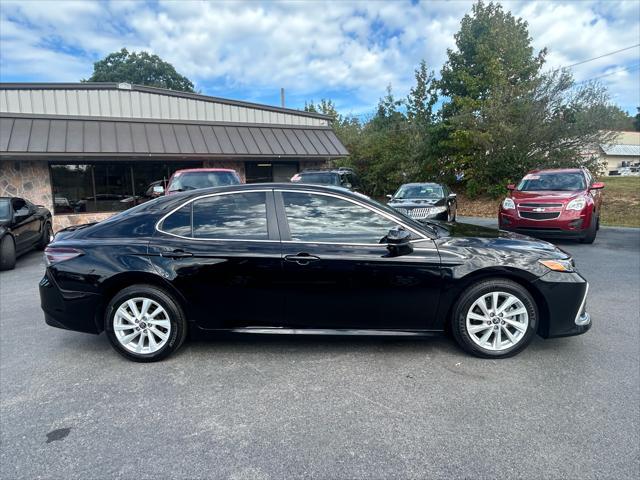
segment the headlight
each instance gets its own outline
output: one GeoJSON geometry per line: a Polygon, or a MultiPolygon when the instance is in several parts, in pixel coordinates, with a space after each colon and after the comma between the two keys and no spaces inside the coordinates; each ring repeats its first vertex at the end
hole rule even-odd
{"type": "Polygon", "coordinates": [[[508,197],[504,199],[504,200],[502,203],[502,208],[506,210],[515,209],[515,203],[512,198],[508,197]]]}
{"type": "Polygon", "coordinates": [[[568,210],[575,210],[579,211],[583,209],[586,205],[586,201],[584,197],[579,197],[569,202],[566,208],[568,210]]]}
{"type": "Polygon", "coordinates": [[[434,214],[442,213],[446,211],[448,209],[445,207],[441,206],[439,207],[432,207],[429,209],[429,213],[434,214]]]}
{"type": "Polygon", "coordinates": [[[539,264],[540,263],[551,270],[561,272],[574,272],[574,267],[573,262],[569,259],[567,260],[539,260],[539,264]]]}

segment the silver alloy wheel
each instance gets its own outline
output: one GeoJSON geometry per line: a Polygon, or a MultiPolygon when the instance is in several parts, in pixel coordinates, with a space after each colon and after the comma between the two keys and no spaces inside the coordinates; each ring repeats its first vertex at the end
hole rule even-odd
{"type": "Polygon", "coordinates": [[[510,293],[497,291],[485,294],[476,300],[469,309],[466,318],[466,329],[473,342],[485,349],[495,351],[501,351],[512,347],[520,342],[525,336],[529,323],[528,311],[521,300],[516,296],[510,293]]]}
{"type": "Polygon", "coordinates": [[[169,339],[171,331],[171,324],[168,313],[160,304],[153,300],[145,297],[136,297],[124,301],[117,309],[113,319],[113,325],[115,336],[123,347],[134,353],[141,354],[155,353],[163,347],[169,339]]]}

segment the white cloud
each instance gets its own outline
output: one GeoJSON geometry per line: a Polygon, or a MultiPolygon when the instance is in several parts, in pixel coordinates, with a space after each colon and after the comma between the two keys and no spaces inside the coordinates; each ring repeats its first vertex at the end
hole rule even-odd
{"type": "MultiPolygon", "coordinates": [[[[339,105],[357,112],[363,109],[371,110],[389,82],[399,95],[404,95],[412,83],[414,68],[423,57],[437,72],[446,58],[446,49],[454,46],[453,35],[473,2],[332,2],[235,2],[163,1],[156,3],[114,0],[110,2],[1,2],[0,7],[0,75],[3,79],[39,81],[75,81],[90,74],[93,62],[110,52],[125,47],[131,50],[146,49],[161,56],[199,85],[206,85],[205,93],[224,96],[231,92],[242,92],[243,98],[256,99],[285,86],[292,98],[319,98],[330,94],[337,97],[339,105]]],[[[527,20],[536,48],[549,47],[548,69],[566,65],[637,43],[640,36],[640,4],[636,2],[540,2],[506,1],[504,7],[527,20]]],[[[610,88],[614,99],[629,109],[640,102],[640,82],[637,69],[601,78],[610,88]]],[[[637,63],[639,54],[637,48],[574,68],[577,81],[608,73],[615,66],[637,63]]]]}

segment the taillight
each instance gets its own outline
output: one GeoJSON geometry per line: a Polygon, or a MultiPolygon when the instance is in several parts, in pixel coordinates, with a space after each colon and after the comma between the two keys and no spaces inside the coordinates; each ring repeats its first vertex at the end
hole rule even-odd
{"type": "Polygon", "coordinates": [[[82,255],[83,252],[79,250],[74,248],[64,247],[55,247],[49,246],[45,248],[44,253],[45,261],[48,266],[72,259],[82,255]]]}

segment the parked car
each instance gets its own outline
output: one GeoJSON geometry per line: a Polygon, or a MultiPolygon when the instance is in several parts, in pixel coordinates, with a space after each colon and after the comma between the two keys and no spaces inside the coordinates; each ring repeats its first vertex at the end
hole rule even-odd
{"type": "Polygon", "coordinates": [[[45,251],[47,269],[40,283],[41,303],[48,325],[95,334],[105,331],[113,347],[127,358],[138,361],[158,361],[178,349],[189,331],[264,333],[433,335],[450,329],[458,342],[468,353],[495,359],[514,355],[527,346],[536,333],[546,338],[582,334],[590,328],[591,320],[585,309],[588,284],[576,269],[571,256],[549,243],[502,231],[462,224],[417,222],[380,203],[343,188],[290,184],[255,184],[208,189],[161,197],[92,225],[59,233],[45,251]]]}
{"type": "Polygon", "coordinates": [[[51,212],[43,206],[36,206],[27,200],[17,197],[0,197],[0,270],[9,270],[15,267],[17,257],[35,248],[44,249],[49,242],[52,235],[52,219],[51,212]]]}
{"type": "Polygon", "coordinates": [[[166,190],[166,194],[170,194],[180,192],[204,188],[233,185],[237,185],[241,183],[240,177],[236,171],[232,169],[214,168],[198,168],[194,169],[185,169],[176,171],[170,178],[166,190]]]}
{"type": "Polygon", "coordinates": [[[320,185],[337,186],[356,191],[360,189],[360,179],[352,169],[344,168],[336,168],[338,169],[320,170],[306,170],[293,176],[290,181],[293,183],[299,183],[320,185]]]}
{"type": "Polygon", "coordinates": [[[457,213],[457,201],[456,194],[451,192],[447,186],[435,183],[410,183],[402,185],[393,195],[386,195],[389,198],[388,205],[398,211],[416,220],[425,219],[432,219],[448,221],[450,222],[455,221],[457,213]]]}
{"type": "Polygon", "coordinates": [[[536,170],[529,172],[517,185],[508,185],[509,195],[501,204],[499,211],[499,224],[501,229],[522,233],[533,236],[555,238],[575,238],[584,243],[593,243],[599,228],[603,183],[596,182],[586,169],[556,169],[552,170],[536,170]]]}

